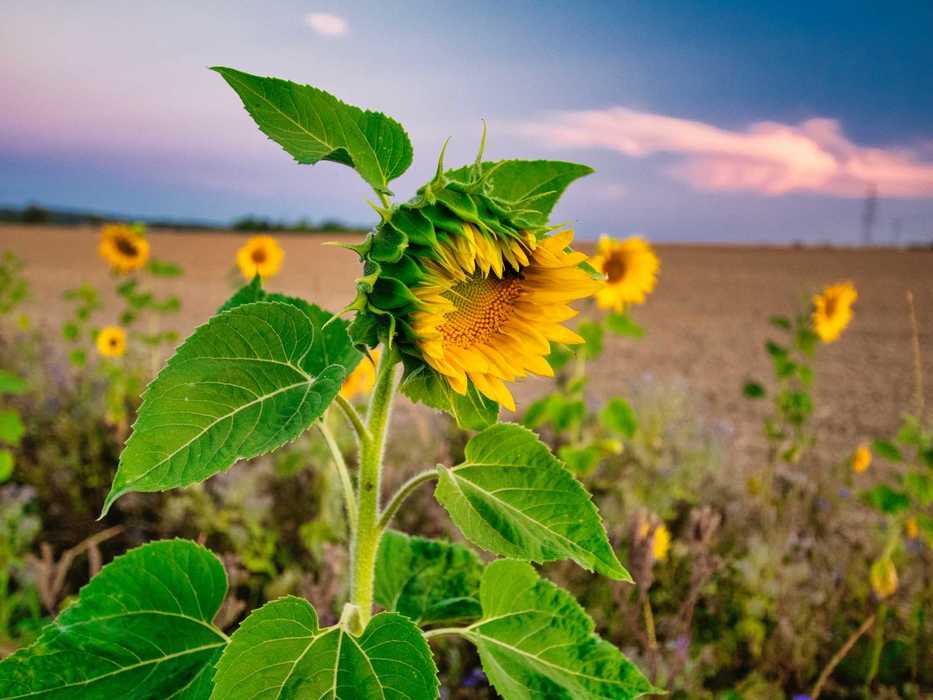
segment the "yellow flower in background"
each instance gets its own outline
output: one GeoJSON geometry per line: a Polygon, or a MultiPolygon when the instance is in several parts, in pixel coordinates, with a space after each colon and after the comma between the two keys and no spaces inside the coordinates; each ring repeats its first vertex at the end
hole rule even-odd
{"type": "Polygon", "coordinates": [[[641,304],[654,289],[660,265],[659,259],[650,245],[640,237],[634,236],[619,242],[605,235],[599,241],[597,254],[590,259],[590,264],[606,276],[606,286],[595,295],[599,308],[608,309],[621,313],[628,304],[641,304]]]}
{"type": "Polygon", "coordinates": [[[117,326],[107,326],[99,331],[96,340],[96,346],[98,351],[101,356],[109,358],[116,358],[120,357],[125,353],[126,345],[126,335],[124,330],[117,326]]]}
{"type": "Polygon", "coordinates": [[[857,299],[857,292],[852,282],[842,282],[825,287],[823,291],[813,296],[813,309],[811,318],[814,331],[824,343],[834,342],[851,321],[853,315],[852,306],[857,299]]]}
{"type": "Polygon", "coordinates": [[[863,473],[870,467],[872,460],[872,454],[870,448],[866,445],[863,444],[858,447],[852,455],[851,464],[851,468],[854,473],[863,473]]]}
{"type": "Polygon", "coordinates": [[[149,257],[149,243],[136,228],[122,224],[106,224],[101,230],[98,251],[100,255],[116,273],[125,274],[141,268],[145,265],[149,257]]]}
{"type": "Polygon", "coordinates": [[[371,353],[372,359],[368,356],[363,358],[345,380],[339,392],[342,397],[348,400],[352,400],[355,396],[368,394],[372,389],[374,385],[376,375],[375,370],[380,354],[380,350],[376,349],[371,353]]]}
{"type": "Polygon", "coordinates": [[[265,279],[275,276],[280,270],[284,257],[284,252],[272,236],[263,235],[250,238],[237,252],[237,265],[244,279],[250,281],[258,274],[265,279]]]}
{"type": "Polygon", "coordinates": [[[892,560],[887,556],[874,562],[871,567],[870,574],[870,581],[872,589],[878,598],[882,600],[888,598],[896,592],[898,585],[898,577],[896,569],[892,560]]]}
{"type": "Polygon", "coordinates": [[[469,223],[462,224],[463,234],[435,247],[435,259],[424,260],[425,276],[412,291],[419,304],[412,316],[412,330],[424,361],[440,374],[457,394],[466,395],[469,378],[480,393],[514,411],[516,404],[506,384],[530,373],[553,377],[553,370],[546,360],[551,341],[575,345],[586,341],[561,324],[578,313],[568,303],[595,294],[603,284],[578,266],[587,259],[583,253],[566,251],[574,237],[570,230],[537,241],[533,236],[505,241],[483,233],[469,223]]]}
{"type": "MultiPolygon", "coordinates": [[[[654,560],[663,562],[667,559],[670,549],[672,539],[670,531],[662,521],[655,527],[651,543],[652,556],[654,560]]],[[[651,523],[647,518],[640,523],[638,530],[638,538],[643,541],[647,538],[651,527],[651,523]]]]}
{"type": "Polygon", "coordinates": [[[912,516],[907,519],[905,523],[905,533],[909,539],[917,539],[919,536],[919,527],[916,518],[912,516]]]}

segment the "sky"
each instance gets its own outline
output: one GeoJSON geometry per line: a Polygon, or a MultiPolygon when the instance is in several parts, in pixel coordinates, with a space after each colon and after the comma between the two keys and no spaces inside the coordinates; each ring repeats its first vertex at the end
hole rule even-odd
{"type": "Polygon", "coordinates": [[[933,240],[933,2],[558,2],[433,1],[316,3],[214,0],[137,2],[4,0],[0,13],[0,205],[41,204],[152,217],[229,221],[243,215],[372,223],[368,188],[352,170],[337,164],[299,165],[258,131],[233,92],[208,66],[223,65],[319,86],[352,104],[385,112],[404,124],[414,144],[415,164],[392,188],[404,200],[433,174],[442,142],[449,137],[448,165],[473,161],[485,118],[489,129],[487,158],[546,158],[587,163],[598,171],[571,186],[552,218],[573,224],[581,236],[641,234],[655,241],[849,244],[861,241],[866,192],[877,191],[874,242],[933,240]]]}

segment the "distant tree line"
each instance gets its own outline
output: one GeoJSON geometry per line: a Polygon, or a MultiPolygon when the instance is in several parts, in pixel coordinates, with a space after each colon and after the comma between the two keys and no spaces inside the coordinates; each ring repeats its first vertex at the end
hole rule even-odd
{"type": "Polygon", "coordinates": [[[206,230],[230,230],[248,232],[285,232],[308,233],[331,232],[351,232],[360,231],[363,227],[348,225],[338,220],[327,218],[316,224],[305,217],[292,222],[248,215],[236,219],[230,224],[196,220],[141,219],[113,214],[52,208],[36,204],[30,204],[24,207],[0,207],[0,223],[10,223],[44,225],[100,225],[107,222],[140,221],[153,229],[164,228],[206,230]]]}

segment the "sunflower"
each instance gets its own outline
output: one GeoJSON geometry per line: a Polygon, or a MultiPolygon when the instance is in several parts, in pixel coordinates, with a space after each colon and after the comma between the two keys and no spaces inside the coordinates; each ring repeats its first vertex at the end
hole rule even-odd
{"type": "Polygon", "coordinates": [[[857,447],[851,458],[851,468],[854,473],[863,473],[870,467],[872,459],[872,453],[869,447],[863,444],[857,447]]]}
{"type": "Polygon", "coordinates": [[[873,563],[870,569],[870,583],[873,590],[878,599],[883,600],[894,594],[897,590],[899,581],[897,571],[893,562],[887,555],[873,563]]]}
{"type": "Polygon", "coordinates": [[[120,357],[124,354],[126,347],[126,336],[125,332],[121,327],[115,326],[106,326],[100,330],[97,336],[96,341],[97,350],[101,356],[109,358],[116,358],[120,357]]]}
{"type": "Polygon", "coordinates": [[[266,279],[275,276],[280,270],[284,256],[284,252],[273,237],[263,235],[250,238],[237,252],[237,264],[242,275],[248,281],[253,279],[257,274],[266,279]]]}
{"type": "Polygon", "coordinates": [[[455,392],[466,394],[468,378],[483,395],[515,411],[515,402],[505,384],[531,373],[553,377],[553,371],[546,358],[550,351],[550,342],[573,344],[583,343],[585,339],[560,324],[577,314],[568,302],[592,295],[602,286],[578,265],[587,258],[581,253],[569,253],[565,250],[573,238],[573,231],[565,231],[538,242],[531,237],[503,245],[487,237],[470,224],[464,224],[464,235],[453,245],[443,245],[437,249],[439,260],[426,263],[426,276],[422,283],[412,290],[419,303],[412,321],[416,342],[428,364],[444,378],[455,392]]]}
{"type": "Polygon", "coordinates": [[[350,400],[359,395],[365,395],[371,391],[375,382],[375,368],[381,352],[377,349],[371,353],[369,357],[364,357],[344,381],[339,393],[345,399],[350,400]]]}
{"type": "Polygon", "coordinates": [[[139,229],[122,224],[107,224],[101,228],[100,241],[98,249],[100,255],[116,273],[125,274],[143,267],[149,258],[149,242],[144,238],[139,229]]]}
{"type": "MultiPolygon", "coordinates": [[[[507,162],[445,172],[439,167],[436,179],[420,189],[414,200],[381,212],[383,219],[361,244],[350,246],[364,261],[364,275],[357,280],[358,296],[348,309],[358,312],[349,330],[356,344],[374,347],[381,342],[399,350],[406,368],[402,389],[416,400],[446,411],[457,400],[471,407],[492,403],[516,410],[508,384],[531,374],[554,376],[547,359],[553,343],[578,344],[585,340],[561,324],[577,314],[569,303],[595,294],[604,284],[585,264],[588,256],[570,249],[573,231],[554,232],[534,194],[519,200],[497,197],[486,176],[520,167],[507,162]]],[[[591,171],[581,165],[573,178],[591,171]]]]}
{"type": "MultiPolygon", "coordinates": [[[[651,551],[653,560],[662,562],[666,560],[668,556],[671,544],[671,534],[669,530],[662,521],[655,527],[651,542],[651,551]]],[[[646,519],[640,523],[638,533],[638,537],[643,541],[647,538],[651,527],[650,522],[646,519]]]]}
{"type": "Polygon", "coordinates": [[[814,331],[824,343],[830,343],[836,340],[850,322],[853,315],[852,306],[857,299],[857,292],[852,282],[842,282],[825,287],[823,291],[813,296],[813,308],[811,319],[814,331]]]}
{"type": "Polygon", "coordinates": [[[919,526],[916,517],[911,516],[905,521],[904,525],[905,533],[909,539],[917,539],[920,533],[919,526]]]}
{"type": "Polygon", "coordinates": [[[590,261],[592,265],[606,276],[606,285],[596,296],[597,304],[601,308],[623,313],[627,304],[643,304],[648,294],[654,289],[660,264],[659,259],[650,245],[640,237],[632,236],[620,242],[605,235],[600,238],[596,255],[590,261]]]}

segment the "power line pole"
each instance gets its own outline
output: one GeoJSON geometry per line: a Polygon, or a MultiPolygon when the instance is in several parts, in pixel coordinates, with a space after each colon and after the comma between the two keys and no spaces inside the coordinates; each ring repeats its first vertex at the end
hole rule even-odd
{"type": "Polygon", "coordinates": [[[871,245],[873,230],[875,226],[877,217],[877,187],[874,183],[870,183],[867,188],[864,203],[862,222],[862,241],[863,245],[867,246],[871,245]]]}

